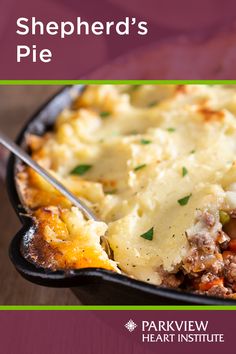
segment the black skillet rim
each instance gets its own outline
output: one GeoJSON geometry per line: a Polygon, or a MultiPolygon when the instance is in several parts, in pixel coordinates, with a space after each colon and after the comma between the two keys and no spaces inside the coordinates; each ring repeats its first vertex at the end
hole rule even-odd
{"type": "MultiPolygon", "coordinates": [[[[118,285],[119,284],[136,289],[144,293],[153,295],[157,297],[157,304],[159,296],[167,301],[169,300],[194,305],[236,305],[236,300],[224,299],[188,293],[181,290],[177,290],[160,287],[127,277],[128,276],[99,268],[89,268],[67,271],[60,271],[52,272],[43,268],[38,267],[26,260],[21,251],[22,240],[28,231],[34,232],[34,224],[31,218],[24,215],[27,213],[23,206],[22,206],[15,182],[15,173],[18,160],[12,153],[8,161],[6,182],[9,198],[12,205],[23,226],[12,239],[9,248],[9,255],[12,262],[18,272],[26,279],[37,284],[52,287],[78,287],[84,282],[94,282],[104,280],[118,285]]],[[[74,86],[67,86],[62,89],[53,96],[44,104],[32,116],[22,129],[16,141],[18,145],[23,145],[25,135],[31,123],[36,122],[39,118],[41,113],[45,111],[50,104],[53,107],[57,100],[66,95],[70,95],[70,90],[76,88],[77,93],[81,92],[85,86],[83,85],[76,85],[74,86]]],[[[73,101],[68,99],[70,104],[73,101]]]]}

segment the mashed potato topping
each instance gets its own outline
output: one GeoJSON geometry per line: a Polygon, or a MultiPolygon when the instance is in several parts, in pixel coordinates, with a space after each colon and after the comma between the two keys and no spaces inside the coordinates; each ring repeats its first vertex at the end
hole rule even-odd
{"type": "MultiPolygon", "coordinates": [[[[189,264],[193,249],[197,248],[190,237],[208,228],[208,232],[220,244],[218,236],[223,233],[220,211],[228,215],[236,208],[236,88],[216,85],[178,85],[130,85],[103,85],[87,87],[71,108],[66,108],[57,119],[53,130],[42,137],[30,135],[27,139],[34,159],[57,177],[69,190],[82,199],[94,210],[101,222],[86,221],[82,214],[32,170],[26,167],[18,174],[18,180],[24,201],[38,222],[38,231],[31,243],[29,251],[32,260],[40,265],[54,269],[90,267],[99,267],[123,272],[132,277],[155,284],[171,285],[172,279],[177,287],[182,281],[170,278],[182,269],[184,273],[193,271],[189,264]],[[110,246],[111,254],[106,253],[100,243],[100,236],[105,236],[110,246]],[[207,214],[214,218],[214,225],[206,224],[198,216],[207,214]]],[[[218,249],[211,252],[211,257],[218,260],[222,252],[218,249]]],[[[209,271],[205,263],[202,270],[209,271]]]]}

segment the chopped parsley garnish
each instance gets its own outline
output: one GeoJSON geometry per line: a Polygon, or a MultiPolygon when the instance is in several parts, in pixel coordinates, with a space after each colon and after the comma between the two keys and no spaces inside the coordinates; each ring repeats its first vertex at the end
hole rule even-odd
{"type": "Polygon", "coordinates": [[[112,114],[111,113],[107,111],[104,111],[100,112],[100,117],[103,119],[108,117],[112,114]]]}
{"type": "Polygon", "coordinates": [[[143,234],[139,236],[147,240],[151,241],[153,240],[154,228],[153,226],[152,228],[143,234]]]}
{"type": "Polygon", "coordinates": [[[191,149],[190,154],[194,154],[196,151],[197,150],[192,150],[191,149]]]}
{"type": "Polygon", "coordinates": [[[185,177],[188,173],[188,171],[186,167],[184,165],[182,168],[182,176],[185,177]]]}
{"type": "Polygon", "coordinates": [[[77,166],[71,171],[71,174],[78,175],[82,175],[86,173],[86,172],[92,168],[92,165],[82,164],[77,166]]]}
{"type": "Polygon", "coordinates": [[[187,204],[189,200],[192,195],[192,194],[189,195],[184,197],[178,200],[178,203],[182,206],[187,205],[187,204]]]}
{"type": "Polygon", "coordinates": [[[156,106],[158,102],[157,101],[153,101],[149,103],[148,106],[149,108],[150,106],[150,108],[155,106],[155,104],[156,106]]]}
{"type": "Polygon", "coordinates": [[[222,225],[223,225],[227,224],[230,220],[230,217],[228,213],[222,210],[219,211],[220,221],[222,225]]]}
{"type": "Polygon", "coordinates": [[[114,137],[119,135],[120,133],[117,131],[112,131],[111,133],[111,137],[112,135],[114,137]]]}
{"type": "Polygon", "coordinates": [[[131,90],[133,92],[137,90],[137,88],[138,90],[141,85],[132,85],[131,90]]]}
{"type": "Polygon", "coordinates": [[[150,140],[142,139],[140,142],[141,144],[146,145],[150,144],[153,142],[150,140]]]}
{"type": "Polygon", "coordinates": [[[143,164],[136,166],[134,169],[134,171],[137,171],[147,166],[145,165],[147,164],[143,164]]]}
{"type": "Polygon", "coordinates": [[[169,132],[175,132],[177,130],[175,128],[171,127],[166,130],[169,132]]]}
{"type": "Polygon", "coordinates": [[[117,189],[113,189],[115,190],[105,191],[105,194],[113,194],[117,193],[117,189]]]}

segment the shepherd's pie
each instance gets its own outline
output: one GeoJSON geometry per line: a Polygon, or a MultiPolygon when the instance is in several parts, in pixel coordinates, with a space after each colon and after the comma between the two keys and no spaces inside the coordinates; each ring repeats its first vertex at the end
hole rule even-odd
{"type": "Polygon", "coordinates": [[[66,108],[56,120],[53,130],[42,136],[28,135],[27,140],[33,159],[48,170],[72,192],[86,203],[102,222],[89,221],[61,195],[30,168],[23,166],[18,174],[17,180],[24,202],[37,225],[37,230],[28,247],[28,258],[36,264],[52,270],[97,267],[123,273],[129,276],[152,284],[185,289],[211,295],[236,297],[236,87],[219,85],[88,85],[70,108],[66,108]]]}

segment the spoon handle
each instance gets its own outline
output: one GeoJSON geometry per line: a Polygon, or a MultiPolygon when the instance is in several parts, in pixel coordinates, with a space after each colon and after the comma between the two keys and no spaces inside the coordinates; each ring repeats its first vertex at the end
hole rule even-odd
{"type": "Polygon", "coordinates": [[[76,197],[66,188],[53,176],[47,171],[43,168],[35,161],[22,149],[4,134],[0,131],[0,142],[4,147],[10,151],[20,159],[34,170],[50,184],[64,196],[75,206],[79,208],[84,214],[87,218],[93,220],[98,221],[96,217],[90,209],[80,200],[76,197]]]}

